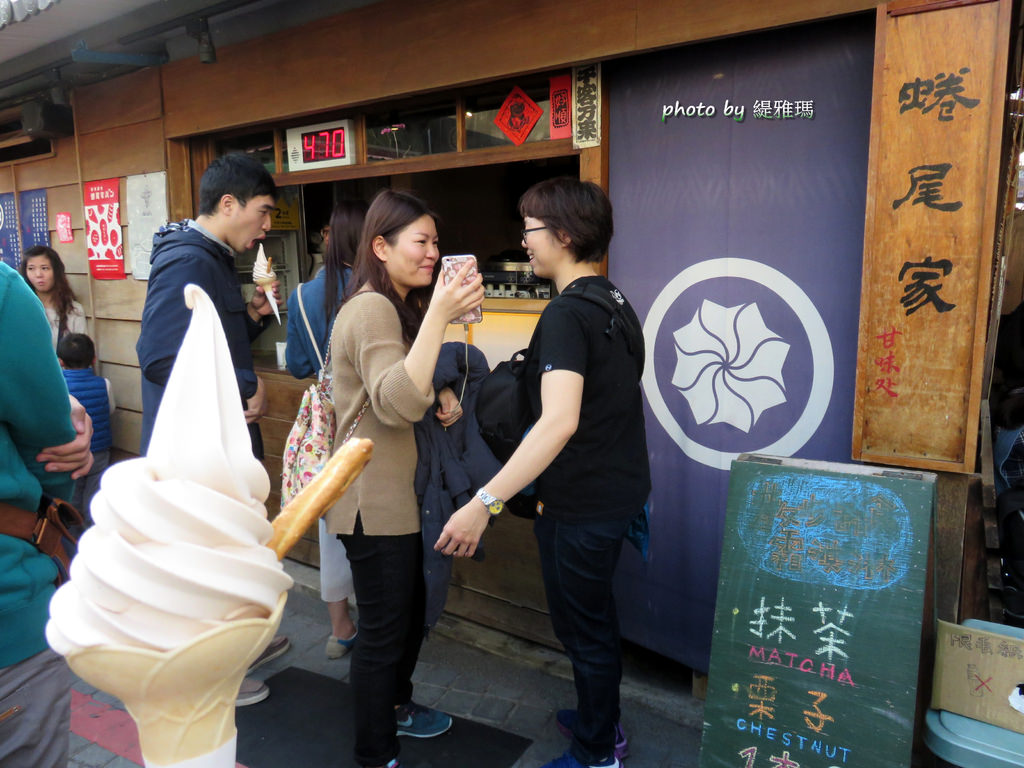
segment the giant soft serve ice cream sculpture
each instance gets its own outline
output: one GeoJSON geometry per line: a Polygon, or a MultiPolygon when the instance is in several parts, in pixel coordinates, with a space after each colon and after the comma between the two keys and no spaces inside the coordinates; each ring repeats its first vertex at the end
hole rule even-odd
{"type": "Polygon", "coordinates": [[[269,643],[280,623],[291,579],[282,569],[280,558],[300,532],[340,495],[369,459],[372,442],[351,439],[332,459],[336,472],[331,484],[326,470],[292,501],[306,503],[284,509],[272,527],[264,505],[270,489],[268,474],[253,456],[228,347],[216,310],[206,293],[190,284],[184,292],[193,315],[164,394],[147,456],[115,464],[106,471],[91,507],[95,525],[82,536],[70,569],[71,579],[53,597],[46,639],[81,678],[121,699],[139,727],[142,754],[149,768],[235,768],[235,699],[247,668],[269,643]],[[344,453],[350,457],[341,480],[336,475],[344,453]]]}

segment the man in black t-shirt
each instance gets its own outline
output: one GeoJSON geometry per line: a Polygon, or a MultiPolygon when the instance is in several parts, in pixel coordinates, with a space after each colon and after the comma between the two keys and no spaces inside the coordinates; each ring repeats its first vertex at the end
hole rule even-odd
{"type": "Polygon", "coordinates": [[[613,232],[611,204],[599,186],[566,177],[535,184],[520,198],[519,211],[524,218],[523,241],[536,276],[552,279],[561,294],[542,313],[527,353],[527,390],[536,422],[502,470],[450,519],[434,548],[458,556],[472,556],[490,516],[501,512],[505,500],[536,479],[538,500],[535,527],[552,624],[573,665],[578,708],[558,711],[558,727],[572,739],[569,751],[542,768],[617,768],[629,747],[619,724],[620,640],[612,583],[624,536],[633,520],[641,516],[651,485],[639,380],[644,359],[643,338],[635,312],[612,284],[597,272],[613,232]],[[610,295],[612,311],[579,295],[580,290],[610,295]]]}

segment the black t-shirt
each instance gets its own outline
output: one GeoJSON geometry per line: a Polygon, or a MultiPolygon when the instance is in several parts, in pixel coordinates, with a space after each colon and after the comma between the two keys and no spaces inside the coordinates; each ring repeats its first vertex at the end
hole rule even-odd
{"type": "MultiPolygon", "coordinates": [[[[542,314],[533,336],[527,363],[527,390],[535,417],[541,412],[540,389],[542,374],[554,370],[569,370],[584,376],[580,418],[575,434],[537,481],[537,498],[543,505],[542,514],[565,521],[580,522],[633,516],[640,511],[650,492],[650,475],[637,361],[643,361],[642,336],[637,332],[632,355],[623,329],[606,334],[612,318],[608,311],[591,301],[575,296],[560,296],[551,301],[542,314]]],[[[574,283],[593,282],[593,287],[614,290],[613,284],[603,277],[586,277],[574,283]]],[[[640,325],[628,301],[623,308],[630,322],[640,325]]]]}

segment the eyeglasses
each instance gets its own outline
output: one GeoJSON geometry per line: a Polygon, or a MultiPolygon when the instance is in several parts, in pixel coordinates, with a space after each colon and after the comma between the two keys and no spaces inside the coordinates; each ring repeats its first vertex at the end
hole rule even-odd
{"type": "Polygon", "coordinates": [[[522,240],[525,241],[527,234],[536,231],[547,229],[547,226],[540,226],[538,227],[523,229],[521,231],[522,240]]]}

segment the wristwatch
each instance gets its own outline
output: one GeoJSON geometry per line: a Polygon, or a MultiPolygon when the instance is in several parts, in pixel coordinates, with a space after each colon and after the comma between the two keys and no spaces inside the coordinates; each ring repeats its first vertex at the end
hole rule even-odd
{"type": "Polygon", "coordinates": [[[499,515],[505,507],[505,502],[489,493],[482,487],[476,491],[475,495],[487,508],[491,516],[499,515]]]}

